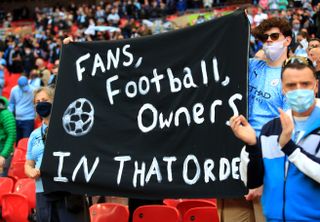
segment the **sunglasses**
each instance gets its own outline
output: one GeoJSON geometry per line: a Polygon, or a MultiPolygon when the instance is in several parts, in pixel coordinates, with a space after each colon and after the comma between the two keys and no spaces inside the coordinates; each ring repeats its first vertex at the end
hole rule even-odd
{"type": "Polygon", "coordinates": [[[262,42],[266,42],[270,36],[270,38],[273,42],[274,41],[278,40],[280,36],[280,33],[272,33],[270,34],[262,34],[260,38],[260,39],[262,42]]]}
{"type": "Polygon", "coordinates": [[[285,60],[282,66],[282,68],[284,68],[290,64],[303,64],[307,66],[309,66],[313,68],[313,62],[309,59],[305,57],[298,56],[294,56],[292,57],[291,57],[285,60]]]}

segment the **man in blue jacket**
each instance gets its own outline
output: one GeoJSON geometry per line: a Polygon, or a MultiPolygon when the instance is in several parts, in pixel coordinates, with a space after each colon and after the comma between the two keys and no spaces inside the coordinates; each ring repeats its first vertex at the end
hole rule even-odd
{"type": "MultiPolygon", "coordinates": [[[[263,60],[254,58],[249,60],[248,75],[249,80],[248,85],[248,116],[249,122],[256,132],[258,136],[263,125],[275,117],[279,115],[278,107],[285,110],[288,108],[284,98],[281,92],[281,66],[287,58],[288,51],[288,47],[291,43],[292,39],[292,32],[291,27],[287,20],[283,18],[274,18],[265,20],[253,30],[253,35],[263,43],[263,60]]],[[[250,189],[248,194],[243,198],[227,198],[218,200],[218,206],[221,222],[264,222],[266,218],[263,218],[260,201],[260,196],[262,191],[262,187],[255,189],[250,189]]]]}
{"type": "Polygon", "coordinates": [[[29,85],[27,77],[21,76],[18,80],[18,85],[14,86],[11,91],[9,102],[9,110],[14,113],[16,121],[17,136],[16,143],[22,138],[29,137],[34,128],[34,124],[35,112],[33,102],[33,88],[29,85]]]}
{"type": "Polygon", "coordinates": [[[288,222],[301,221],[320,221],[320,204],[319,200],[320,196],[320,100],[315,98],[318,91],[318,83],[316,79],[315,70],[310,60],[302,57],[293,57],[285,61],[282,71],[282,90],[291,109],[285,112],[280,109],[280,118],[276,118],[264,125],[258,138],[256,136],[256,132],[243,116],[235,116],[230,119],[231,127],[235,135],[248,145],[242,150],[241,157],[240,171],[242,179],[249,189],[264,185],[262,200],[263,211],[268,221],[284,221],[288,222]]]}

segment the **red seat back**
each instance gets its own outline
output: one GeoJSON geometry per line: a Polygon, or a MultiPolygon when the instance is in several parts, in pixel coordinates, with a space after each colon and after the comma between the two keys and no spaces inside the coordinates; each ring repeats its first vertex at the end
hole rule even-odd
{"type": "Polygon", "coordinates": [[[3,219],[7,222],[28,222],[28,214],[29,212],[28,201],[24,196],[20,194],[16,194],[12,193],[13,194],[7,194],[3,195],[2,200],[2,215],[3,219]]]}
{"type": "Polygon", "coordinates": [[[16,183],[14,189],[14,193],[22,194],[22,195],[26,196],[27,199],[29,203],[30,210],[31,212],[31,209],[36,207],[36,195],[35,191],[36,189],[35,184],[35,180],[30,178],[22,178],[24,179],[19,179],[16,183]]]}
{"type": "Polygon", "coordinates": [[[14,151],[13,157],[11,162],[25,162],[26,160],[26,151],[21,149],[16,148],[14,151]]]}
{"type": "Polygon", "coordinates": [[[4,73],[5,83],[3,90],[2,96],[3,96],[9,99],[12,87],[13,88],[18,83],[18,79],[21,75],[21,73],[14,74],[10,74],[8,70],[6,69],[4,69],[4,73]]]}
{"type": "Polygon", "coordinates": [[[8,171],[8,176],[14,178],[16,180],[23,178],[27,178],[27,176],[25,174],[24,169],[25,161],[20,161],[16,162],[12,162],[8,171]]]}
{"type": "Polygon", "coordinates": [[[214,198],[203,198],[199,199],[164,199],[163,202],[165,205],[176,207],[178,203],[183,202],[181,201],[192,200],[202,200],[200,201],[204,200],[207,201],[212,202],[212,204],[216,206],[216,199],[214,198]]]}
{"type": "Polygon", "coordinates": [[[183,216],[183,222],[219,222],[218,212],[216,207],[194,207],[196,208],[192,208],[186,212],[183,216]]]}
{"type": "Polygon", "coordinates": [[[180,215],[177,209],[171,206],[161,205],[144,205],[146,206],[141,206],[137,208],[134,212],[133,217],[133,222],[179,222],[180,220],[180,215]]]}
{"type": "Polygon", "coordinates": [[[13,189],[14,183],[13,179],[6,177],[0,177],[0,207],[1,205],[1,200],[3,195],[6,194],[11,193],[13,189]]]}
{"type": "Polygon", "coordinates": [[[20,139],[17,145],[17,149],[25,150],[26,152],[29,138],[23,138],[21,139],[20,139]]]}
{"type": "Polygon", "coordinates": [[[90,207],[90,221],[93,222],[101,222],[105,221],[112,222],[128,222],[129,216],[129,211],[127,206],[121,204],[113,203],[103,203],[99,204],[95,204],[90,207]]]}
{"type": "Polygon", "coordinates": [[[216,207],[215,203],[214,202],[203,199],[187,199],[178,203],[176,207],[179,211],[182,217],[183,217],[186,212],[190,209],[196,207],[216,207]]]}
{"type": "Polygon", "coordinates": [[[170,206],[176,207],[178,203],[182,201],[182,199],[164,199],[163,202],[165,205],[170,206]]]}

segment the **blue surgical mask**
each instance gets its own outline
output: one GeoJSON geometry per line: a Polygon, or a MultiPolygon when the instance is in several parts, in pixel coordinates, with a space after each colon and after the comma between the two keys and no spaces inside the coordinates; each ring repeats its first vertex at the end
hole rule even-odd
{"type": "Polygon", "coordinates": [[[287,92],[285,95],[288,104],[294,112],[302,113],[308,110],[313,104],[315,100],[314,90],[308,89],[298,89],[287,92]]]}

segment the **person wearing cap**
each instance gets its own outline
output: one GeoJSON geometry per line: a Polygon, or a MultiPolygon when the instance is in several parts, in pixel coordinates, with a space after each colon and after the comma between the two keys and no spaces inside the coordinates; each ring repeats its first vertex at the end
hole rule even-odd
{"type": "Polygon", "coordinates": [[[35,112],[33,104],[33,88],[29,85],[27,77],[21,76],[18,80],[18,85],[14,86],[11,91],[9,101],[9,109],[15,116],[16,122],[17,140],[16,138],[17,143],[22,138],[29,137],[34,128],[34,124],[35,112]]]}
{"type": "Polygon", "coordinates": [[[315,73],[315,69],[311,61],[304,57],[292,57],[284,62],[282,70],[282,92],[285,96],[291,109],[285,112],[279,107],[280,116],[271,120],[263,126],[259,136],[254,129],[244,116],[233,116],[230,120],[230,126],[236,137],[248,145],[241,151],[241,157],[240,170],[241,178],[249,189],[264,186],[262,197],[263,212],[266,217],[267,221],[284,221],[288,222],[305,221],[320,221],[320,172],[320,100],[315,98],[315,95],[318,91],[318,83],[315,73]]]}
{"type": "MultiPolygon", "coordinates": [[[[263,60],[254,58],[249,60],[248,87],[248,118],[249,122],[257,133],[258,136],[263,125],[275,117],[279,115],[278,107],[285,110],[289,109],[281,92],[281,67],[283,63],[287,58],[288,47],[292,40],[292,32],[291,27],[287,20],[283,18],[274,17],[263,21],[254,29],[252,34],[263,43],[263,60]]],[[[260,200],[263,187],[249,190],[249,193],[242,198],[232,198],[218,199],[218,209],[221,222],[261,222],[265,221],[262,211],[260,200]]]]}

